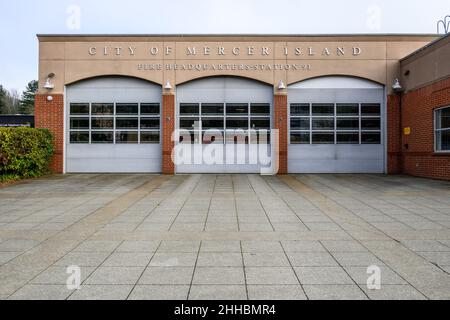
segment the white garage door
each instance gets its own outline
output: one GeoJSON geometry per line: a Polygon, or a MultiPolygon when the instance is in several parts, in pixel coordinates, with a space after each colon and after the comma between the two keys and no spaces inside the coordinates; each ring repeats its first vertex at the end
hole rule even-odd
{"type": "Polygon", "coordinates": [[[273,91],[272,87],[256,81],[239,78],[227,77],[218,77],[196,80],[177,87],[177,128],[183,130],[186,134],[177,142],[177,147],[184,147],[182,163],[177,163],[176,168],[177,173],[259,173],[271,167],[271,161],[270,130],[272,126],[272,119],[273,91]],[[211,159],[207,159],[208,155],[212,155],[211,159]]]}
{"type": "Polygon", "coordinates": [[[146,173],[161,172],[160,112],[162,91],[161,86],[137,79],[122,77],[104,77],[82,81],[67,87],[66,94],[66,129],[66,171],[70,173],[146,173]]]}
{"type": "Polygon", "coordinates": [[[288,93],[290,119],[289,124],[290,136],[288,168],[290,173],[385,173],[385,114],[384,87],[371,81],[348,77],[333,76],[311,79],[289,86],[288,93]]]}

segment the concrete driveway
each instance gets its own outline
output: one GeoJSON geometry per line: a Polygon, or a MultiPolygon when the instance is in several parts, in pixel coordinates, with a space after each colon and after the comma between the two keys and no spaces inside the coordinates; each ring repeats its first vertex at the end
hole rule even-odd
{"type": "Polygon", "coordinates": [[[273,177],[253,175],[192,175],[168,176],[146,175],[67,175],[49,177],[19,184],[0,189],[0,299],[281,299],[450,299],[450,183],[402,176],[360,175],[294,175],[273,177]],[[381,290],[367,290],[368,266],[380,272],[381,290]],[[66,270],[68,266],[79,266],[81,290],[69,290],[66,284],[76,283],[78,268],[66,270]]]}

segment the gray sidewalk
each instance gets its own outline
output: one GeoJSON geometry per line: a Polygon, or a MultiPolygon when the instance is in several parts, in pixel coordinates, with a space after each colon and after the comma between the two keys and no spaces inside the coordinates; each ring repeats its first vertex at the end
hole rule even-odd
{"type": "Polygon", "coordinates": [[[0,189],[0,299],[306,299],[450,299],[450,183],[402,176],[362,175],[298,175],[267,177],[255,175],[184,175],[176,176],[138,175],[66,175],[35,180],[0,189]],[[81,268],[81,290],[67,290],[67,267],[75,264],[81,268]],[[381,290],[367,290],[367,266],[376,265],[381,269],[381,290]]]}

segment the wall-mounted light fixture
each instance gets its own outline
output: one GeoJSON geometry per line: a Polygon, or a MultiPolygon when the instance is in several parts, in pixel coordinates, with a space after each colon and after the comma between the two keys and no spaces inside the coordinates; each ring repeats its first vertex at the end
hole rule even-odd
{"type": "Polygon", "coordinates": [[[286,88],[286,86],[282,80],[280,80],[277,88],[281,91],[281,90],[285,90],[286,88]]]}
{"type": "Polygon", "coordinates": [[[398,94],[403,92],[404,90],[400,83],[398,78],[397,77],[394,81],[394,82],[392,86],[393,91],[398,94]]]}
{"type": "Polygon", "coordinates": [[[55,76],[55,74],[54,73],[50,73],[47,77],[46,81],[43,87],[48,90],[50,90],[54,89],[54,86],[53,79],[55,76]]]}
{"type": "Polygon", "coordinates": [[[165,90],[171,90],[172,88],[172,84],[171,86],[170,80],[167,80],[167,81],[164,87],[165,90]]]}
{"type": "Polygon", "coordinates": [[[53,101],[53,96],[49,95],[48,97],[47,95],[47,101],[49,102],[53,101]]]}

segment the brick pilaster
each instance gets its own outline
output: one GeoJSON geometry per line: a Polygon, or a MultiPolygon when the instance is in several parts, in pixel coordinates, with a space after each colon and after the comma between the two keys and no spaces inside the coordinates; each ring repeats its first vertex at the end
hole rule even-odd
{"type": "Polygon", "coordinates": [[[162,166],[162,174],[175,174],[175,166],[173,162],[171,157],[174,146],[174,141],[172,141],[172,134],[175,129],[175,96],[172,94],[164,94],[162,101],[162,166]]]}
{"type": "Polygon", "coordinates": [[[50,164],[50,169],[55,173],[63,173],[64,149],[64,95],[60,94],[44,95],[35,94],[35,128],[45,128],[50,130],[54,136],[54,146],[55,150],[53,158],[50,164]],[[48,101],[47,96],[51,96],[54,100],[48,101]]]}
{"type": "Polygon", "coordinates": [[[287,94],[274,94],[274,129],[279,129],[279,169],[278,174],[288,174],[288,115],[287,94]]]}

